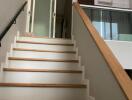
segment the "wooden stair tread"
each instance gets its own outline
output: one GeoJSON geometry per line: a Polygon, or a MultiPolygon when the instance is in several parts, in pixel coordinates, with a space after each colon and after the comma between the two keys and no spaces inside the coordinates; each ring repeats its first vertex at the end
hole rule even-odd
{"type": "Polygon", "coordinates": [[[48,84],[34,83],[0,83],[0,87],[34,87],[47,88],[86,88],[87,86],[83,84],[48,84]]]}
{"type": "Polygon", "coordinates": [[[40,42],[28,41],[19,40],[15,41],[18,43],[22,43],[35,44],[39,44],[52,45],[57,45],[70,46],[74,46],[74,44],[70,43],[72,44],[66,43],[52,43],[40,42]]]}
{"type": "Polygon", "coordinates": [[[13,48],[13,50],[22,51],[28,51],[41,52],[47,52],[60,53],[77,53],[74,51],[56,51],[46,50],[42,50],[32,49],[20,48],[13,48]]]}
{"type": "Polygon", "coordinates": [[[4,71],[8,71],[17,72],[46,72],[59,73],[82,73],[82,71],[80,70],[59,70],[45,69],[27,69],[13,68],[4,68],[4,71]]]}
{"type": "Polygon", "coordinates": [[[39,58],[29,58],[15,57],[10,57],[7,59],[12,60],[18,60],[31,61],[42,61],[55,62],[69,62],[78,63],[80,61],[76,60],[72,60],[58,59],[53,59],[39,58]]]}

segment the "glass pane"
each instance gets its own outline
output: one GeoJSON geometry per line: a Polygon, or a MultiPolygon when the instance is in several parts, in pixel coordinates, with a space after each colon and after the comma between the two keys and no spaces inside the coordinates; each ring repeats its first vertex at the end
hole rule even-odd
{"type": "Polygon", "coordinates": [[[94,8],[86,7],[84,8],[83,8],[86,13],[90,18],[93,24],[99,33],[100,33],[101,37],[107,40],[119,40],[128,41],[132,41],[132,27],[131,29],[132,23],[132,16],[131,12],[125,11],[111,10],[99,8],[94,8]]]}
{"type": "Polygon", "coordinates": [[[33,31],[36,36],[43,36],[48,37],[49,35],[49,28],[50,14],[50,0],[36,0],[35,3],[35,8],[34,23],[34,31],[33,31]]]}

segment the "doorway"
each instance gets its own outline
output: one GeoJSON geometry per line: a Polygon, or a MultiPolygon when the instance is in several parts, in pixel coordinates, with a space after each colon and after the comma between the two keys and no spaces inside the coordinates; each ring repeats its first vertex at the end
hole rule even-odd
{"type": "Polygon", "coordinates": [[[69,38],[71,37],[70,32],[71,34],[71,22],[72,6],[72,0],[29,0],[30,4],[29,5],[30,7],[28,9],[28,19],[30,19],[27,23],[29,23],[28,31],[33,33],[33,35],[37,36],[41,36],[53,38],[69,38]],[[30,18],[29,17],[30,14],[30,18]]]}
{"type": "Polygon", "coordinates": [[[71,38],[71,25],[72,11],[72,0],[57,0],[57,4],[56,7],[57,5],[56,10],[56,30],[55,37],[58,38],[71,38]]]}

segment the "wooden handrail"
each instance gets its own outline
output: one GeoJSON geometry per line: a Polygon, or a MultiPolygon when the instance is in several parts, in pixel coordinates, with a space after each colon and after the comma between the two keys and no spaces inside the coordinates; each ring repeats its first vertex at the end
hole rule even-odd
{"type": "Polygon", "coordinates": [[[84,11],[80,6],[78,3],[74,3],[73,5],[76,10],[80,16],[83,22],[90,34],[96,45],[100,51],[100,52],[103,56],[105,60],[108,64],[113,74],[117,80],[121,88],[125,94],[128,100],[132,100],[132,82],[131,80],[121,65],[113,54],[112,52],[105,42],[101,37],[91,22],[89,18],[84,11]]]}

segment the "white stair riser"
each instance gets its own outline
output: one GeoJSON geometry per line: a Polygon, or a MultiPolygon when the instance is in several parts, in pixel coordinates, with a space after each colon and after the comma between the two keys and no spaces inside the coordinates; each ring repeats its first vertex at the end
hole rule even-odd
{"type": "Polygon", "coordinates": [[[75,89],[69,88],[23,88],[15,87],[17,88],[13,87],[15,88],[11,87],[0,87],[0,100],[86,100],[86,89],[79,89],[79,88],[77,89],[73,88],[75,89]]]}
{"type": "Polygon", "coordinates": [[[72,40],[68,40],[60,39],[50,39],[42,38],[38,38],[24,37],[18,37],[17,40],[28,41],[38,42],[51,43],[64,44],[71,44],[72,42],[72,40]]]}
{"type": "Polygon", "coordinates": [[[51,62],[37,61],[23,61],[13,60],[9,60],[9,67],[22,68],[26,68],[41,69],[58,69],[73,70],[77,70],[81,68],[79,66],[78,63],[66,62],[51,62]]]}
{"type": "Polygon", "coordinates": [[[74,47],[73,46],[69,46],[55,45],[49,45],[39,44],[35,44],[21,43],[17,43],[16,46],[17,48],[21,48],[32,49],[41,50],[45,50],[58,51],[73,51],[74,49],[74,47]]]}
{"type": "Polygon", "coordinates": [[[81,81],[82,77],[82,74],[78,73],[74,74],[76,73],[72,74],[74,73],[58,73],[42,72],[4,72],[3,75],[3,82],[16,83],[48,83],[46,84],[53,83],[57,83],[55,84],[59,83],[62,84],[66,84],[79,83],[77,84],[81,83],[82,79],[81,81]]]}
{"type": "Polygon", "coordinates": [[[15,57],[19,57],[30,58],[41,58],[54,59],[62,59],[71,60],[75,60],[76,58],[75,54],[62,53],[58,53],[44,52],[38,52],[24,51],[13,51],[13,55],[11,56],[15,57]]]}

